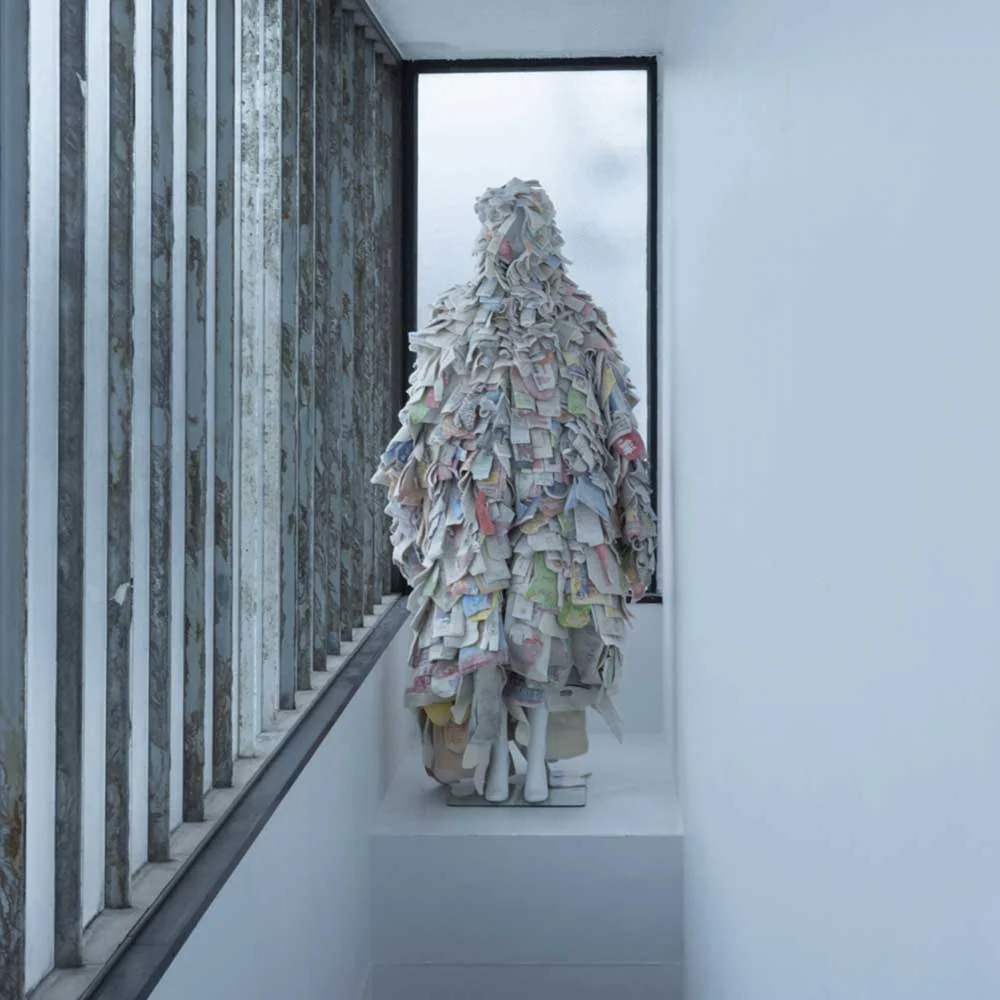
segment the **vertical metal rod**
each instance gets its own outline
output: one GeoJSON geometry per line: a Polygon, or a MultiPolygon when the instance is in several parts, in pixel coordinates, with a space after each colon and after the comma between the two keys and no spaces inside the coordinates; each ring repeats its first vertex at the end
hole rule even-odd
{"type": "Polygon", "coordinates": [[[381,602],[383,594],[382,538],[384,519],[377,488],[370,484],[369,480],[384,442],[384,419],[385,381],[389,370],[384,353],[384,323],[383,296],[385,279],[383,256],[384,190],[382,96],[380,69],[381,61],[373,39],[369,43],[372,130],[373,180],[372,214],[373,228],[371,247],[373,280],[370,284],[373,306],[372,325],[373,377],[379,382],[379,392],[372,398],[372,436],[364,479],[369,496],[372,515],[372,593],[373,607],[381,602]]]}
{"type": "Polygon", "coordinates": [[[184,636],[183,818],[187,822],[201,822],[204,818],[206,644],[205,639],[205,545],[207,449],[207,355],[206,290],[207,235],[207,7],[199,0],[188,0],[187,17],[187,189],[186,360],[185,541],[184,636]]]}
{"type": "MultiPolygon", "coordinates": [[[[392,106],[393,132],[393,166],[392,245],[392,307],[391,332],[392,366],[391,431],[395,434],[399,410],[403,407],[406,387],[405,372],[407,348],[407,270],[404,264],[409,252],[404,249],[404,221],[408,208],[404,183],[408,167],[410,146],[407,114],[411,102],[405,96],[410,87],[411,75],[406,67],[395,65],[393,70],[392,106]]],[[[393,593],[403,593],[406,589],[402,573],[393,565],[391,587],[393,593]]]]}
{"type": "MultiPolygon", "coordinates": [[[[375,65],[376,77],[376,113],[378,146],[376,176],[377,262],[377,311],[376,342],[378,355],[377,368],[382,375],[383,385],[391,376],[391,371],[388,305],[390,299],[388,229],[391,194],[389,187],[390,173],[388,160],[390,119],[389,96],[389,73],[381,57],[377,56],[375,65]]],[[[383,508],[384,504],[376,492],[375,522],[375,594],[377,603],[381,601],[388,588],[387,541],[387,526],[383,508]]],[[[388,440],[388,416],[387,393],[383,390],[377,398],[375,439],[368,476],[373,473],[380,452],[388,440]]]]}
{"type": "Polygon", "coordinates": [[[315,94],[315,34],[316,0],[300,0],[298,25],[299,63],[299,123],[298,292],[297,453],[296,572],[296,669],[298,690],[310,690],[313,664],[313,598],[314,454],[313,450],[314,372],[314,328],[315,234],[314,205],[315,179],[314,170],[316,105],[315,94]]]}
{"type": "Polygon", "coordinates": [[[377,497],[368,481],[378,455],[384,443],[381,417],[384,397],[384,379],[388,370],[383,357],[383,335],[382,291],[384,278],[382,255],[382,203],[384,180],[382,161],[382,95],[379,68],[380,60],[373,41],[369,40],[371,50],[371,66],[365,68],[369,73],[372,192],[371,236],[369,244],[370,268],[369,284],[372,312],[370,323],[373,374],[380,384],[380,391],[372,395],[370,416],[371,438],[365,464],[364,484],[367,498],[372,506],[372,546],[370,580],[373,605],[378,605],[382,596],[381,535],[383,516],[375,503],[377,497]]]}
{"type": "MultiPolygon", "coordinates": [[[[396,287],[393,269],[393,213],[395,204],[393,160],[394,118],[393,92],[395,73],[383,57],[379,62],[382,151],[381,155],[382,219],[380,264],[382,275],[380,298],[380,341],[382,353],[382,369],[386,374],[389,391],[381,396],[381,430],[379,448],[384,447],[394,433],[392,425],[394,380],[395,376],[393,352],[395,333],[393,322],[393,305],[396,287]]],[[[378,496],[378,521],[379,555],[381,566],[381,594],[391,593],[391,567],[388,518],[384,514],[384,497],[378,496]]],[[[377,454],[373,458],[377,464],[377,454]]]]}
{"type": "Polygon", "coordinates": [[[359,90],[356,77],[355,38],[351,21],[345,17],[340,43],[337,99],[340,105],[342,166],[342,188],[345,194],[343,213],[343,235],[341,268],[346,277],[341,318],[341,339],[343,358],[341,401],[341,425],[343,429],[343,485],[345,505],[351,513],[344,523],[341,554],[343,609],[342,620],[342,636],[346,641],[352,638],[354,627],[361,625],[361,592],[363,520],[359,515],[361,499],[359,470],[362,464],[359,435],[360,384],[357,378],[359,361],[358,344],[361,332],[358,319],[355,275],[356,263],[356,219],[360,218],[358,195],[363,165],[359,165],[359,146],[357,140],[357,105],[359,90]]]}
{"type": "Polygon", "coordinates": [[[25,983],[26,734],[25,722],[25,669],[27,599],[28,373],[28,288],[29,3],[7,3],[0,7],[0,191],[0,299],[3,303],[4,329],[0,342],[0,509],[0,627],[0,828],[5,832],[0,842],[0,1000],[21,1000],[25,983]]]}
{"type": "MultiPolygon", "coordinates": [[[[388,252],[387,257],[387,350],[391,374],[389,396],[386,402],[386,443],[395,434],[397,417],[397,399],[401,389],[399,382],[401,378],[400,355],[400,280],[399,255],[400,233],[399,227],[400,201],[399,181],[400,113],[399,95],[400,75],[398,68],[387,61],[386,65],[387,87],[388,142],[387,159],[389,194],[387,229],[388,252]]],[[[388,518],[384,523],[386,571],[386,585],[388,593],[397,593],[399,588],[392,557],[388,518]]]]}
{"type": "Polygon", "coordinates": [[[376,439],[375,412],[380,391],[377,387],[379,374],[376,369],[376,257],[374,251],[376,237],[374,163],[376,145],[375,138],[377,101],[375,91],[375,48],[362,29],[358,29],[363,62],[364,122],[364,161],[366,165],[362,208],[366,222],[363,247],[363,270],[364,318],[363,336],[365,361],[364,436],[363,469],[359,470],[362,482],[365,518],[364,563],[364,605],[366,614],[373,610],[376,598],[375,544],[376,493],[365,472],[381,444],[376,439]]]}
{"type": "MultiPolygon", "coordinates": [[[[354,160],[356,167],[351,201],[354,214],[353,254],[354,266],[354,379],[352,428],[359,468],[364,464],[366,453],[365,433],[365,388],[368,384],[365,354],[365,298],[364,251],[365,217],[364,211],[365,129],[364,33],[356,28],[349,35],[351,54],[351,71],[353,106],[354,160]]],[[[364,487],[362,481],[352,484],[352,498],[357,512],[352,543],[352,558],[355,568],[355,585],[351,593],[351,624],[356,628],[364,625],[364,578],[367,568],[365,557],[365,528],[364,487]]]]}
{"type": "Polygon", "coordinates": [[[235,481],[234,420],[235,394],[234,340],[235,336],[234,268],[235,210],[235,43],[237,27],[236,0],[218,0],[216,11],[216,188],[215,211],[215,390],[213,427],[215,450],[214,507],[214,607],[212,653],[213,657],[212,781],[214,787],[231,787],[233,780],[233,649],[234,615],[233,504],[235,481]]]}
{"type": "Polygon", "coordinates": [[[408,333],[417,327],[417,274],[418,208],[417,185],[419,167],[418,160],[418,129],[419,73],[412,64],[403,64],[400,69],[401,77],[400,99],[401,103],[400,123],[401,129],[401,230],[402,270],[401,274],[403,377],[400,387],[401,392],[396,404],[401,408],[404,404],[406,388],[415,358],[409,348],[408,333]]]}
{"type": "Polygon", "coordinates": [[[326,559],[327,615],[324,638],[327,656],[340,653],[342,613],[341,542],[346,507],[343,503],[342,420],[340,397],[343,379],[343,352],[341,334],[341,317],[343,310],[343,292],[348,279],[340,265],[343,249],[343,217],[346,198],[342,184],[340,138],[343,129],[337,95],[336,75],[340,59],[339,39],[350,26],[350,18],[339,3],[328,5],[329,28],[326,35],[328,73],[317,81],[327,112],[324,118],[326,124],[319,162],[328,178],[327,207],[327,262],[326,308],[327,392],[323,401],[325,433],[322,440],[323,479],[319,497],[324,506],[328,529],[326,559]]]}
{"type": "Polygon", "coordinates": [[[263,436],[262,527],[263,535],[261,644],[262,648],[262,723],[264,730],[274,727],[279,702],[280,612],[281,420],[281,196],[281,0],[262,0],[261,145],[260,207],[262,231],[261,277],[263,286],[262,336],[263,340],[263,436]]]}
{"type": "Polygon", "coordinates": [[[239,277],[240,315],[240,462],[240,641],[240,660],[238,702],[238,756],[254,757],[258,732],[260,660],[259,622],[261,610],[261,480],[262,374],[260,280],[260,226],[258,208],[260,176],[260,106],[259,87],[261,44],[260,0],[241,0],[240,32],[241,46],[241,75],[240,152],[241,192],[240,217],[241,251],[239,277]]]}
{"type": "Polygon", "coordinates": [[[332,10],[329,2],[318,2],[316,6],[315,41],[315,81],[317,96],[315,108],[315,186],[314,361],[314,432],[313,455],[314,460],[313,611],[313,670],[326,670],[328,606],[327,574],[330,531],[329,518],[330,506],[324,502],[323,491],[325,479],[324,458],[328,452],[325,443],[330,393],[329,362],[330,318],[329,313],[330,179],[324,152],[329,148],[330,115],[327,83],[332,72],[331,49],[332,10]]]}
{"type": "Polygon", "coordinates": [[[174,167],[173,18],[172,3],[152,3],[151,155],[151,225],[150,438],[149,572],[150,576],[149,641],[149,697],[148,856],[151,863],[169,861],[171,748],[171,579],[172,547],[171,534],[173,327],[173,171],[174,167]]]}
{"type": "Polygon", "coordinates": [[[87,0],[65,0],[60,5],[60,178],[59,201],[58,523],[57,539],[58,559],[56,605],[57,636],[56,735],[54,964],[61,969],[82,965],[81,857],[82,853],[82,731],[84,568],[83,560],[85,264],[86,177],[86,52],[87,0]]]}
{"type": "Polygon", "coordinates": [[[296,590],[297,436],[298,316],[298,155],[298,0],[282,0],[281,21],[282,52],[281,133],[281,376],[280,399],[281,438],[280,489],[280,600],[279,708],[294,709],[297,685],[296,590]]]}
{"type": "Polygon", "coordinates": [[[107,616],[105,837],[104,897],[107,908],[127,908],[131,900],[130,832],[131,634],[133,608],[132,511],[133,339],[133,225],[135,178],[135,0],[110,0],[108,345],[107,616]]]}
{"type": "MultiPolygon", "coordinates": [[[[659,244],[658,240],[659,212],[658,200],[660,179],[659,160],[659,145],[658,62],[655,58],[647,68],[647,91],[646,96],[648,161],[647,166],[647,330],[647,383],[646,387],[647,425],[645,429],[651,476],[651,504],[655,513],[660,511],[658,495],[660,481],[659,424],[658,316],[659,312],[659,244]]],[[[658,572],[659,566],[654,563],[654,571],[650,586],[651,593],[659,593],[661,582],[658,572]]],[[[666,467],[669,476],[669,463],[666,467]]]]}

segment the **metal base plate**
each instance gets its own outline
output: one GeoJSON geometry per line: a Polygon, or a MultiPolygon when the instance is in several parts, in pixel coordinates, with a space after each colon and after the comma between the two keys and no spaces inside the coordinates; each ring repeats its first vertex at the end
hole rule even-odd
{"type": "Polygon", "coordinates": [[[585,780],[570,786],[556,786],[550,785],[548,799],[539,803],[530,803],[525,801],[523,795],[524,778],[521,774],[511,778],[509,798],[503,802],[491,802],[476,793],[471,781],[464,781],[449,787],[447,806],[470,806],[503,808],[520,807],[535,808],[554,807],[558,808],[571,807],[581,807],[586,805],[587,789],[585,780]]]}

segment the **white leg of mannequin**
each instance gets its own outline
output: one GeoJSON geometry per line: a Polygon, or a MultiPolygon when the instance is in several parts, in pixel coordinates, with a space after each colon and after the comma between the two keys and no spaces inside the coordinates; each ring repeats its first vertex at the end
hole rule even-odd
{"type": "Polygon", "coordinates": [[[526,802],[533,803],[545,802],[549,794],[547,765],[545,759],[547,739],[548,711],[547,706],[542,705],[529,710],[530,736],[526,754],[527,766],[524,789],[524,798],[526,802]]]}
{"type": "Polygon", "coordinates": [[[509,767],[508,722],[506,706],[501,706],[498,732],[493,747],[487,774],[485,794],[486,799],[491,802],[505,802],[509,796],[509,767]]]}

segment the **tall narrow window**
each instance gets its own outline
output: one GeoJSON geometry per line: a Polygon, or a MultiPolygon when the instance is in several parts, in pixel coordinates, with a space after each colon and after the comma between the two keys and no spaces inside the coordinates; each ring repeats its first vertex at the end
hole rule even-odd
{"type": "Polygon", "coordinates": [[[656,441],[655,302],[651,249],[654,245],[651,157],[654,147],[649,106],[653,65],[640,60],[613,60],[600,65],[548,64],[417,64],[416,137],[417,240],[415,325],[426,322],[436,296],[444,289],[469,279],[472,247],[480,227],[472,205],[485,188],[499,186],[514,177],[538,180],[553,199],[574,281],[605,308],[641,399],[635,413],[650,450],[655,482],[656,441]]]}

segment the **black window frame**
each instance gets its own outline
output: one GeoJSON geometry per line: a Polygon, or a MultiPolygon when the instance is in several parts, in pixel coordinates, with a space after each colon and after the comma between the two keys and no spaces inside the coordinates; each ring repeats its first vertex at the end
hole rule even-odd
{"type": "MultiPolygon", "coordinates": [[[[658,352],[659,294],[659,253],[658,62],[656,56],[623,56],[619,57],[543,58],[502,58],[406,61],[402,66],[402,171],[403,175],[402,222],[402,287],[404,331],[416,330],[418,324],[417,295],[418,254],[417,209],[418,205],[419,83],[421,77],[427,75],[509,72],[641,71],[646,73],[647,157],[647,228],[646,277],[647,296],[645,400],[648,414],[647,449],[649,455],[653,510],[660,516],[659,481],[660,458],[658,352]]],[[[407,371],[398,373],[395,388],[400,408],[404,405],[408,372],[411,361],[407,342],[402,347],[407,371]]],[[[663,601],[658,572],[654,573],[650,590],[641,603],[659,604],[663,601]]]]}

